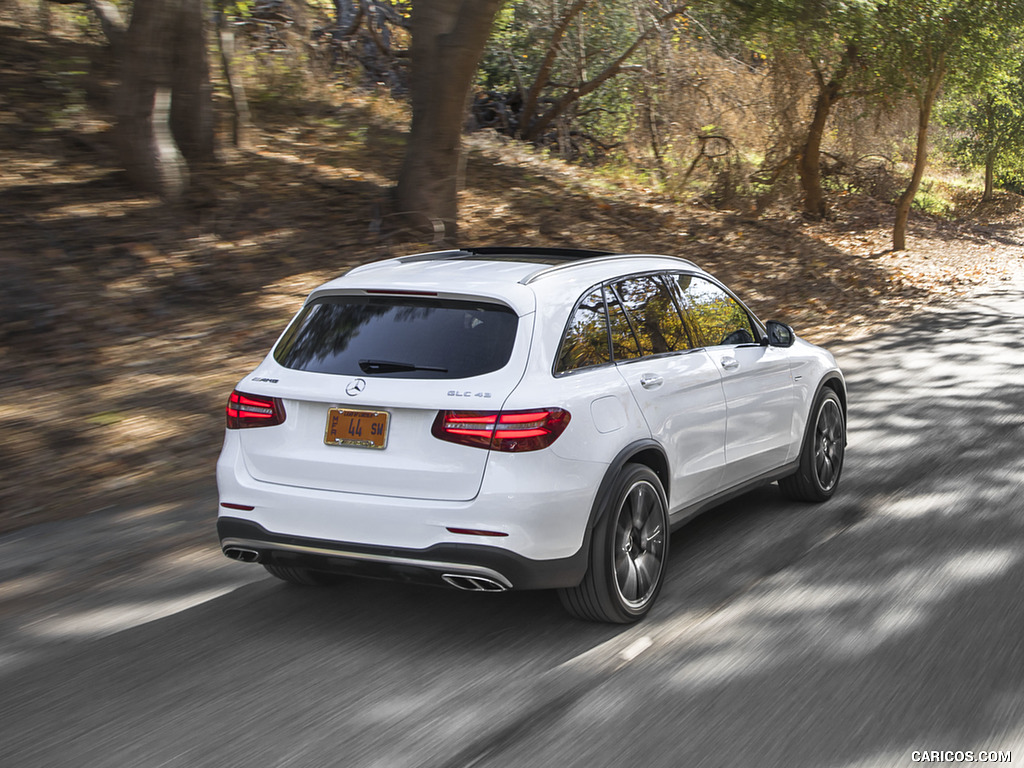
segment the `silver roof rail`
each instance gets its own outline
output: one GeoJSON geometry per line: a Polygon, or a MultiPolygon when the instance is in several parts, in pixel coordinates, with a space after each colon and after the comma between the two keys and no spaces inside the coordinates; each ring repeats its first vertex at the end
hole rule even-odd
{"type": "Polygon", "coordinates": [[[550,274],[582,264],[647,257],[671,260],[695,269],[701,268],[690,260],[658,254],[626,254],[594,250],[534,247],[482,247],[480,248],[452,249],[419,253],[352,267],[346,274],[377,268],[389,263],[403,264],[420,262],[454,260],[471,260],[478,259],[483,261],[520,260],[526,261],[549,257],[557,263],[546,263],[541,268],[520,280],[520,284],[526,285],[550,274]]]}
{"type": "MultiPolygon", "coordinates": [[[[585,264],[600,263],[611,261],[648,257],[665,259],[678,262],[683,266],[701,270],[699,266],[692,261],[678,257],[655,254],[614,254],[605,256],[587,259],[585,264]]],[[[549,266],[532,273],[519,282],[524,285],[530,284],[541,278],[547,277],[554,273],[580,265],[580,260],[566,263],[549,266]]]]}

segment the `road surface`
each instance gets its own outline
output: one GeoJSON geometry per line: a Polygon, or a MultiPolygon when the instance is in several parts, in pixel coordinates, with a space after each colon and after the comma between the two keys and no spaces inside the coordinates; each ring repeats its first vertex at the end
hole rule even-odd
{"type": "Polygon", "coordinates": [[[649,619],[627,628],[572,621],[550,593],[479,595],[368,581],[333,589],[292,587],[219,555],[212,532],[213,496],[101,513],[84,519],[32,528],[0,538],[0,766],[11,768],[333,766],[349,768],[603,766],[846,768],[913,765],[937,750],[1024,761],[1024,286],[1008,284],[879,336],[835,347],[850,387],[850,441],[842,490],[825,506],[793,504],[769,486],[707,514],[673,535],[669,580],[649,619]]]}

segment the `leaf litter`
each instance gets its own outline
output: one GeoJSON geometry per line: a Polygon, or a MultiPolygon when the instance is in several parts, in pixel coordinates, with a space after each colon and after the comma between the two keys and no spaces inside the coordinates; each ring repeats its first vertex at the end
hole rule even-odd
{"type": "MultiPolygon", "coordinates": [[[[109,114],[94,104],[68,118],[54,118],[56,99],[98,72],[55,71],[61,60],[97,59],[99,47],[53,36],[45,38],[0,17],[0,124],[16,129],[0,132],[0,452],[0,532],[138,500],[208,498],[222,437],[224,402],[235,383],[261,359],[310,289],[360,263],[437,247],[396,229],[388,214],[389,180],[397,178],[406,118],[402,107],[342,92],[328,108],[333,128],[325,128],[320,117],[265,117],[250,151],[225,151],[221,165],[196,173],[193,195],[183,204],[170,207],[128,191],[117,165],[109,114]],[[40,86],[42,80],[64,83],[58,91],[40,86]]],[[[569,247],[672,254],[693,260],[733,286],[762,319],[780,319],[817,343],[869,336],[931,304],[946,302],[1024,272],[1024,209],[1019,198],[1006,192],[955,221],[912,215],[908,251],[890,253],[892,206],[852,195],[839,198],[831,220],[813,223],[784,209],[763,214],[714,210],[662,196],[643,185],[612,181],[490,134],[466,137],[467,161],[460,191],[460,244],[569,247]]]]}

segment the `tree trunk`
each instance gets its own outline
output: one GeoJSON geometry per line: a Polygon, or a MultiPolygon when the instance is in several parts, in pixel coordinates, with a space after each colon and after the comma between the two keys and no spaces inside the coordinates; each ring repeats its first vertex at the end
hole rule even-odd
{"type": "Polygon", "coordinates": [[[192,164],[214,159],[213,118],[201,0],[136,0],[130,24],[124,39],[123,73],[118,106],[118,145],[129,179],[137,188],[172,200],[180,197],[188,185],[188,171],[185,160],[192,164]]]}
{"type": "Polygon", "coordinates": [[[816,218],[824,218],[827,214],[827,208],[823,191],[821,186],[820,161],[821,143],[831,108],[840,98],[840,84],[834,79],[820,86],[813,116],[798,164],[798,172],[804,196],[804,213],[816,218]]]}
{"type": "Polygon", "coordinates": [[[171,199],[177,199],[187,187],[188,175],[184,160],[171,135],[170,126],[171,87],[170,82],[171,54],[166,29],[172,25],[173,12],[163,0],[137,0],[134,5],[131,23],[126,35],[121,88],[119,93],[118,124],[118,144],[122,161],[131,183],[140,190],[171,199]]]}
{"type": "Polygon", "coordinates": [[[996,154],[996,149],[991,149],[986,153],[985,162],[985,174],[984,189],[982,201],[987,202],[992,200],[994,196],[994,169],[996,154]]]}
{"type": "Polygon", "coordinates": [[[930,117],[936,96],[945,74],[945,68],[941,65],[929,77],[919,104],[918,130],[914,165],[910,184],[898,199],[893,234],[893,251],[906,250],[906,228],[912,203],[920,187],[927,161],[927,140],[930,117]]]}
{"type": "Polygon", "coordinates": [[[436,241],[454,242],[457,230],[457,183],[462,129],[468,92],[497,12],[504,0],[418,0],[413,5],[411,23],[411,83],[412,123],[396,191],[398,213],[415,229],[434,233],[436,241]]]}
{"type": "Polygon", "coordinates": [[[995,96],[989,95],[985,102],[984,108],[986,132],[990,146],[985,156],[985,183],[982,201],[987,202],[993,198],[994,190],[994,168],[997,150],[993,143],[998,130],[994,113],[995,107],[995,96]]]}
{"type": "Polygon", "coordinates": [[[171,130],[177,144],[190,166],[214,161],[216,157],[212,93],[208,57],[204,0],[176,0],[177,9],[172,64],[172,77],[171,130]]]}
{"type": "Polygon", "coordinates": [[[127,25],[122,14],[116,5],[106,0],[86,0],[87,4],[96,15],[100,22],[101,28],[110,46],[115,52],[119,52],[124,43],[127,25]]]}
{"type": "Polygon", "coordinates": [[[218,45],[222,67],[231,98],[232,108],[232,145],[238,148],[247,148],[252,130],[252,122],[244,86],[240,76],[234,65],[235,39],[234,29],[229,23],[224,0],[220,0],[217,13],[218,45]]]}

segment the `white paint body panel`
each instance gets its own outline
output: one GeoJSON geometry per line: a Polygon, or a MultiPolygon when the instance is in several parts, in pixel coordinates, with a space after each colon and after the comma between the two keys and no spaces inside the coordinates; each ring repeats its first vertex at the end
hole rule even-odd
{"type": "Polygon", "coordinates": [[[695,350],[554,375],[553,366],[566,323],[578,299],[603,281],[639,273],[686,270],[707,275],[689,263],[668,257],[635,256],[593,259],[554,268],[535,263],[476,260],[393,260],[364,266],[315,290],[309,300],[327,294],[362,294],[380,289],[436,292],[440,297],[484,299],[505,303],[520,317],[511,359],[498,371],[462,380],[411,379],[364,376],[366,388],[353,397],[345,392],[352,377],[284,369],[270,354],[258,368],[239,382],[238,389],[258,396],[282,398],[287,418],[278,426],[227,431],[216,471],[221,502],[254,507],[252,511],[221,507],[221,515],[255,522],[275,534],[383,547],[421,549],[444,543],[487,545],[535,560],[566,558],[581,551],[600,485],[630,445],[658,446],[668,461],[667,493],[673,513],[796,460],[815,391],[827,375],[842,377],[831,354],[800,339],[789,349],[746,345],[695,350]],[[511,410],[547,407],[564,408],[572,417],[563,434],[549,448],[525,453],[502,453],[440,441],[429,430],[438,411],[448,409],[511,410]],[[329,446],[322,442],[327,409],[332,406],[385,409],[392,415],[388,443],[384,450],[329,446]],[[497,531],[508,535],[495,538],[452,533],[449,528],[497,531]],[[662,378],[661,386],[645,389],[639,380],[647,374],[662,378]],[[738,369],[723,370],[722,356],[738,359],[738,369]]]}

